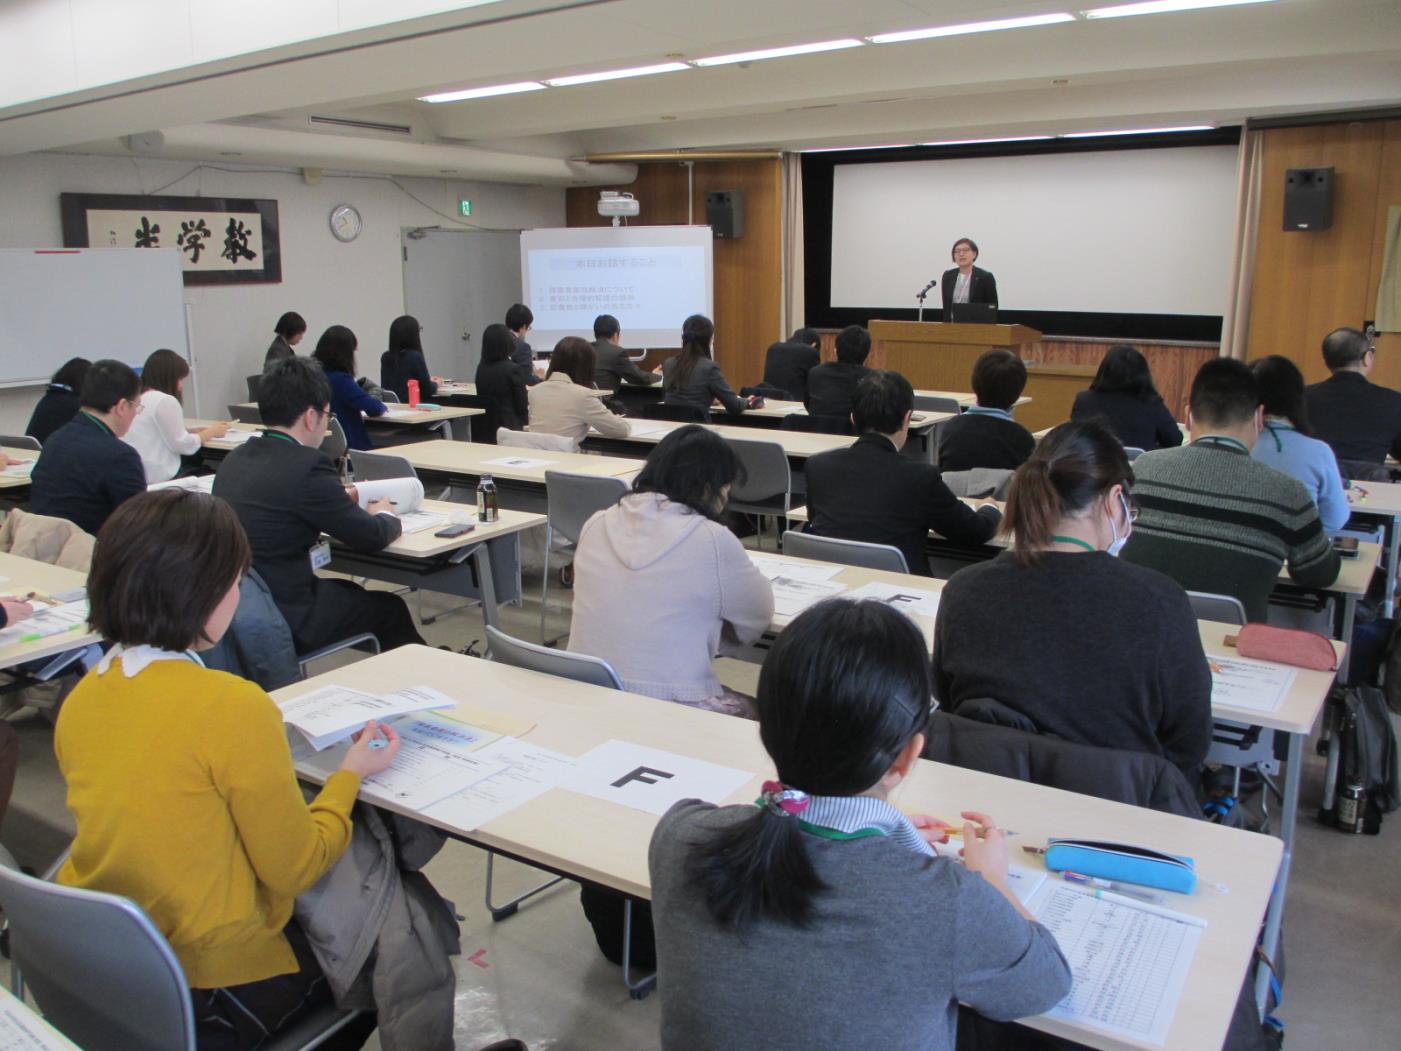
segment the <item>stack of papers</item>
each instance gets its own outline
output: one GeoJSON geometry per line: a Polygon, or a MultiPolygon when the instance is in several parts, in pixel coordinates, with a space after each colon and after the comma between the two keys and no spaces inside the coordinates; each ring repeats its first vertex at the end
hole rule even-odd
{"type": "Polygon", "coordinates": [[[10,464],[3,468],[3,475],[13,477],[28,477],[32,471],[36,461],[32,460],[23,460],[18,463],[10,464]]]}
{"type": "Polygon", "coordinates": [[[36,612],[32,617],[0,630],[0,645],[10,645],[23,642],[30,642],[71,631],[76,632],[87,628],[88,604],[85,598],[75,601],[60,601],[52,596],[37,596],[22,600],[30,602],[36,612]]]}
{"type": "Polygon", "coordinates": [[[401,530],[403,534],[414,533],[442,526],[449,521],[449,515],[445,513],[429,512],[422,510],[396,514],[401,523],[401,530]]]}
{"type": "Polygon", "coordinates": [[[328,686],[279,703],[285,722],[298,730],[313,748],[320,751],[351,736],[372,719],[381,721],[401,715],[436,709],[455,708],[457,702],[433,688],[425,686],[412,687],[379,697],[343,686],[328,686]]]}
{"type": "Polygon", "coordinates": [[[750,553],[751,561],[773,587],[775,617],[791,619],[815,603],[846,591],[846,585],[832,580],[844,567],[826,564],[797,562],[750,553]]]}
{"type": "Polygon", "coordinates": [[[1212,676],[1212,707],[1227,706],[1269,713],[1277,711],[1293,683],[1297,673],[1295,668],[1246,658],[1211,656],[1208,661],[1212,676]]]}

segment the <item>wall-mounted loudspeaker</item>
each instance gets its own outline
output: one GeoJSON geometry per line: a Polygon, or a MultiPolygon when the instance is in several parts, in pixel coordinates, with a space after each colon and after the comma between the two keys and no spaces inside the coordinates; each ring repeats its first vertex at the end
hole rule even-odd
{"type": "Polygon", "coordinates": [[[1289,169],[1286,173],[1284,199],[1283,227],[1284,231],[1306,231],[1313,232],[1327,230],[1332,224],[1334,168],[1329,167],[1289,169]]]}
{"type": "Polygon", "coordinates": [[[709,191],[706,196],[706,220],[713,230],[714,237],[729,239],[741,237],[744,232],[744,216],[742,192],[737,190],[709,191]]]}

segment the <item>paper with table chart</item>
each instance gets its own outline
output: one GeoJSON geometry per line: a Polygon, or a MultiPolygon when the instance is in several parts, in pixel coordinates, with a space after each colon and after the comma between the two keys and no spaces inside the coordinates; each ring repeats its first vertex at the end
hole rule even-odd
{"type": "Polygon", "coordinates": [[[483,461],[480,466],[500,466],[524,469],[549,466],[558,462],[554,460],[507,456],[483,461]]]}
{"type": "Polygon", "coordinates": [[[813,581],[782,576],[770,580],[773,593],[775,616],[787,618],[795,617],[810,606],[845,591],[847,585],[833,581],[813,581]]]}
{"type": "Polygon", "coordinates": [[[401,523],[402,534],[411,534],[442,526],[448,523],[450,516],[445,513],[431,512],[419,510],[410,512],[395,514],[401,523]]]}
{"type": "Polygon", "coordinates": [[[869,599],[885,603],[909,616],[918,615],[933,618],[937,615],[939,600],[939,591],[894,585],[882,582],[871,582],[852,590],[847,597],[854,599],[869,599]]]}
{"type": "Polygon", "coordinates": [[[359,730],[371,719],[382,721],[400,715],[435,709],[456,707],[456,702],[435,689],[425,686],[409,687],[393,693],[378,696],[341,686],[327,686],[320,689],[277,703],[285,721],[299,731],[316,750],[320,751],[359,730]]]}
{"type": "Polygon", "coordinates": [[[0,631],[0,645],[10,645],[82,630],[87,626],[88,604],[85,598],[77,601],[61,601],[53,596],[36,595],[26,599],[24,589],[19,589],[18,599],[30,602],[36,611],[33,616],[0,631]]]}
{"type": "Polygon", "coordinates": [[[186,491],[212,494],[213,485],[215,477],[213,474],[198,476],[186,476],[162,482],[152,483],[147,486],[149,491],[171,488],[181,489],[186,491]]]}
{"type": "Polygon", "coordinates": [[[502,737],[475,752],[477,758],[500,765],[500,771],[426,808],[424,816],[463,831],[472,831],[559,785],[575,768],[576,760],[572,757],[510,737],[502,737]]]}
{"type": "Polygon", "coordinates": [[[5,989],[0,986],[0,1051],[80,1051],[76,1046],[5,989]]]}
{"type": "Polygon", "coordinates": [[[751,552],[749,556],[752,563],[766,579],[773,580],[780,578],[810,582],[821,582],[831,580],[843,570],[843,566],[821,563],[804,563],[769,557],[751,552]]]}
{"type": "Polygon", "coordinates": [[[1211,699],[1213,707],[1227,706],[1269,713],[1277,711],[1294,682],[1297,672],[1295,668],[1246,658],[1213,656],[1207,657],[1212,677],[1212,692],[1211,699]]]}
{"type": "Polygon", "coordinates": [[[576,767],[560,786],[568,790],[660,816],[675,803],[685,798],[698,798],[718,803],[725,800],[755,775],[750,772],[731,768],[635,743],[610,739],[578,758],[576,767]]]}
{"type": "Polygon", "coordinates": [[[1113,1034],[1160,1045],[1165,1043],[1205,923],[1198,918],[1155,907],[1102,899],[1069,884],[1047,879],[1027,907],[1052,933],[1070,965],[1073,978],[1071,992],[1046,1016],[1071,1021],[1113,1034]]]}

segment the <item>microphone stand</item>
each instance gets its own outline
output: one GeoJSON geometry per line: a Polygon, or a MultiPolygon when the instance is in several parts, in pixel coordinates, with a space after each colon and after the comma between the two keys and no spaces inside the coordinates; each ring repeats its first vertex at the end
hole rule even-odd
{"type": "Polygon", "coordinates": [[[932,281],[916,296],[919,304],[917,317],[917,321],[922,323],[923,317],[924,304],[928,293],[935,285],[937,281],[932,281]]]}

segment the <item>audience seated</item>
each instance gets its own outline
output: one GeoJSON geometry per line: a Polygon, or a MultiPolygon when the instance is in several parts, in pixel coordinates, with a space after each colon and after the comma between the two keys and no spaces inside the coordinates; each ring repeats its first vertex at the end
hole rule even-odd
{"type": "Polygon", "coordinates": [[[1007,1020],[1043,1012],[1069,992],[1072,974],[1050,931],[1036,922],[1008,886],[1007,839],[990,817],[967,809],[961,830],[925,815],[906,816],[888,798],[912,771],[924,744],[930,689],[925,640],[911,622],[882,603],[836,599],[806,610],[779,636],[761,671],[757,702],[762,740],[778,774],[755,802],[720,807],[694,799],[679,801],[662,817],[653,834],[649,858],[661,1004],[661,1045],[664,1051],[728,1051],[741,1047],[796,1051],[818,1048],[915,1048],[953,1051],[959,1002],[992,1019],[1007,1020]],[[962,860],[936,856],[933,844],[946,842],[950,831],[963,834],[962,860]]]}
{"type": "Polygon", "coordinates": [[[719,521],[740,466],[734,452],[717,434],[690,424],[671,432],[654,448],[633,484],[633,491],[608,510],[592,517],[582,530],[577,544],[570,650],[603,658],[615,668],[628,691],[731,714],[748,714],[748,699],[722,688],[711,667],[724,635],[746,645],[755,642],[772,621],[773,599],[770,584],[754,566],[736,536],[719,521]]]}
{"type": "Polygon", "coordinates": [[[492,436],[501,428],[516,431],[525,431],[529,417],[529,404],[525,381],[518,367],[510,358],[516,342],[505,324],[490,324],[482,333],[481,356],[475,375],[476,393],[486,411],[486,431],[492,436]]]}
{"type": "Polygon", "coordinates": [[[820,363],[820,337],[814,328],[798,328],[787,341],[773,343],[766,352],[763,380],[765,386],[785,391],[787,400],[805,401],[807,396],[807,378],[810,371],[820,363]]]}
{"type": "Polygon", "coordinates": [[[1221,357],[1202,365],[1191,387],[1189,424],[1194,440],[1188,446],[1145,453],[1134,462],[1135,499],[1141,513],[1124,557],[1170,575],[1188,590],[1231,595],[1241,600],[1251,621],[1265,621],[1269,597],[1283,562],[1288,561],[1290,577],[1303,588],[1326,588],[1336,580],[1340,561],[1324,531],[1313,497],[1302,484],[1250,456],[1264,422],[1256,380],[1245,362],[1221,357]]]}
{"type": "Polygon", "coordinates": [[[296,345],[302,341],[308,325],[298,312],[289,311],[280,316],[275,326],[275,336],[268,348],[265,355],[264,367],[276,360],[294,356],[296,345]]]}
{"type": "Polygon", "coordinates": [[[1364,334],[1353,328],[1339,328],[1328,334],[1322,345],[1323,359],[1332,374],[1329,379],[1307,387],[1305,399],[1309,418],[1316,436],[1332,448],[1345,477],[1387,481],[1389,477],[1382,466],[1388,455],[1401,459],[1401,392],[1372,383],[1367,378],[1375,363],[1376,353],[1364,334]]]}
{"type": "Polygon", "coordinates": [[[525,385],[533,385],[541,381],[534,371],[534,351],[524,337],[533,325],[533,313],[528,306],[517,302],[511,306],[506,313],[504,321],[513,338],[513,346],[510,357],[525,385]]]}
{"type": "Polygon", "coordinates": [[[893,545],[903,552],[911,573],[930,574],[926,550],[929,529],[954,542],[981,546],[995,535],[1001,514],[991,503],[974,511],[955,496],[943,482],[939,468],[899,454],[907,439],[914,394],[908,381],[896,372],[867,370],[868,374],[857,383],[852,400],[852,420],[860,437],[850,447],[822,452],[807,459],[805,472],[811,531],[823,536],[893,545]]]}
{"type": "Polygon", "coordinates": [[[71,420],[50,435],[31,474],[30,509],[37,514],[68,519],[88,533],[96,534],[108,517],[123,501],[145,490],[147,482],[139,453],[121,440],[141,410],[139,378],[129,366],[115,360],[99,360],[87,370],[80,393],[81,409],[71,420]]]}
{"type": "Polygon", "coordinates": [[[626,385],[649,386],[661,381],[661,373],[644,371],[630,360],[627,350],[621,346],[621,328],[618,319],[612,315],[602,314],[595,318],[593,325],[594,340],[592,346],[595,357],[595,373],[593,381],[598,388],[615,392],[626,385]]]}
{"type": "Polygon", "coordinates": [[[317,577],[315,570],[330,561],[329,546],[323,546],[323,534],[357,551],[378,551],[400,536],[401,525],[387,500],[372,502],[364,511],[341,483],[331,459],[319,449],[330,412],[331,388],[317,362],[296,356],[273,364],[265,372],[259,388],[259,406],[266,432],[231,451],[217,470],[213,492],[232,506],[247,533],[254,563],[290,626],[299,653],[305,653],[364,631],[375,635],[383,649],[423,642],[401,597],[386,591],[364,589],[348,580],[317,577]]]}
{"type": "Polygon", "coordinates": [[[962,414],[940,424],[938,430],[938,463],[944,470],[966,470],[978,468],[1015,469],[1028,459],[1035,445],[1035,440],[1029,431],[1013,419],[1011,410],[1023,392],[1027,379],[1026,367],[1019,357],[1004,348],[984,352],[976,361],[972,372],[971,383],[978,402],[962,414]]]}
{"type": "Polygon", "coordinates": [[[349,449],[369,450],[373,447],[363,420],[366,415],[373,417],[382,416],[387,411],[384,403],[364,390],[356,381],[355,354],[358,342],[353,332],[345,326],[333,325],[323,333],[312,356],[321,366],[330,385],[332,411],[341,424],[349,449]]]}
{"type": "Polygon", "coordinates": [[[1324,529],[1332,532],[1343,528],[1351,514],[1343,489],[1336,456],[1327,444],[1313,437],[1305,404],[1305,387],[1302,373],[1290,359],[1275,355],[1256,360],[1252,366],[1263,406],[1265,430],[1251,452],[1254,458],[1300,481],[1314,498],[1324,529]]]}
{"type": "Polygon", "coordinates": [[[414,316],[405,315],[397,318],[391,323],[388,338],[388,348],[381,356],[381,388],[394,393],[401,403],[409,403],[408,381],[418,381],[420,399],[430,401],[437,392],[437,381],[429,374],[421,342],[422,327],[414,316]]]}
{"type": "Polygon", "coordinates": [[[72,419],[80,409],[80,394],[84,377],[91,363],[86,358],[76,357],[69,360],[54,373],[44,394],[36,404],[24,434],[38,440],[41,444],[46,442],[51,434],[72,419]]]}
{"type": "Polygon", "coordinates": [[[663,363],[664,402],[671,406],[691,406],[708,414],[713,402],[718,400],[727,412],[733,415],[742,414],[746,408],[756,406],[762,400],[752,396],[746,399],[734,393],[719,367],[712,359],[713,322],[704,315],[689,316],[683,324],[681,352],[663,363]]]}
{"type": "Polygon", "coordinates": [[[1182,430],[1155,388],[1147,360],[1140,352],[1131,346],[1120,344],[1110,348],[1101,362],[1089,388],[1076,396],[1071,414],[1072,421],[1101,417],[1124,446],[1146,450],[1179,446],[1183,441],[1182,430]]]}
{"type": "MultiPolygon", "coordinates": [[[[330,991],[293,912],[294,899],[334,866],[351,840],[351,813],[362,778],[386,769],[399,748],[393,728],[370,722],[314,799],[306,803],[289,754],[281,712],[259,686],[234,676],[204,669],[198,653],[219,641],[237,607],[239,579],[250,563],[249,546],[233,512],[220,500],[174,488],[139,496],[120,507],[100,532],[90,577],[91,623],[116,647],[69,694],[57,723],[53,742],[77,828],[70,855],[56,877],[62,884],[125,895],[142,907],[170,944],[191,986],[197,1046],[203,1048],[250,1050],[330,1000],[330,991]],[[382,735],[389,746],[373,751],[369,743],[382,735]]],[[[360,1048],[376,1024],[369,1014],[356,1019],[321,1048],[360,1048]]]]}
{"type": "Polygon", "coordinates": [[[852,396],[858,382],[870,372],[864,363],[869,355],[871,344],[869,332],[861,326],[851,325],[843,329],[837,336],[835,346],[836,360],[814,366],[807,375],[807,392],[804,403],[809,415],[848,418],[852,410],[852,396]]]}
{"type": "Polygon", "coordinates": [[[191,369],[185,359],[171,349],[154,351],[147,359],[141,373],[141,409],[122,439],[140,454],[147,484],[167,481],[182,473],[182,457],[195,456],[206,442],[224,437],[228,429],[228,423],[216,422],[202,428],[186,429],[182,399],[184,383],[191,369]]]}
{"type": "Polygon", "coordinates": [[[986,699],[1000,703],[1028,719],[1038,732],[1087,745],[1156,754],[1191,773],[1204,761],[1211,738],[1211,680],[1192,610],[1183,589],[1166,575],[1113,558],[1135,527],[1128,492],[1135,476],[1115,435],[1098,421],[1078,421],[1055,427],[1018,471],[1010,494],[1006,526],[1015,538],[1016,550],[957,572],[943,589],[936,620],[933,667],[935,692],[943,709],[957,715],[965,704],[986,699]]]}
{"type": "Polygon", "coordinates": [[[606,437],[620,438],[629,435],[629,425],[626,419],[609,411],[594,390],[595,360],[593,347],[580,337],[565,337],[554,347],[545,381],[528,390],[530,431],[565,436],[578,443],[589,433],[590,428],[606,437]]]}

